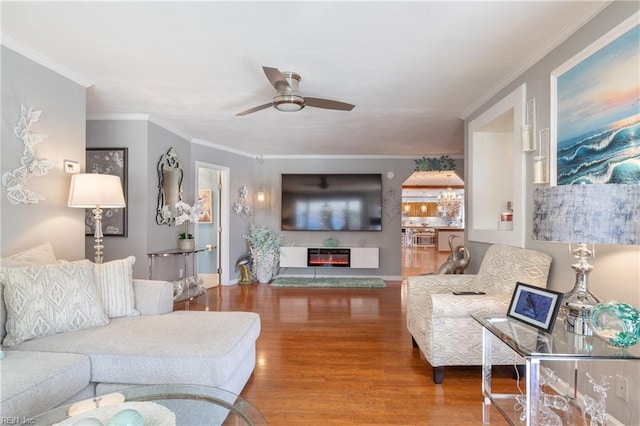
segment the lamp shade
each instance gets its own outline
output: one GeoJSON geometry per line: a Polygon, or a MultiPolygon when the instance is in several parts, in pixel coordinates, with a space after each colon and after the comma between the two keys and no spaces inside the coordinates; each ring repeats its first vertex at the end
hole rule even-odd
{"type": "Polygon", "coordinates": [[[125,201],[120,177],[112,175],[96,174],[76,174],[72,176],[68,200],[68,206],[78,208],[94,208],[97,206],[104,208],[116,208],[125,207],[125,201]]]}
{"type": "Polygon", "coordinates": [[[640,184],[576,184],[535,188],[533,211],[533,240],[579,243],[625,245],[640,244],[640,184]]]}

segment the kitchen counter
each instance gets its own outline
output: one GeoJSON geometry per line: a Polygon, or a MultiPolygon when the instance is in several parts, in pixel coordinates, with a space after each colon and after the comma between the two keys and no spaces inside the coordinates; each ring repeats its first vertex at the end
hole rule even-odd
{"type": "Polygon", "coordinates": [[[453,242],[454,248],[459,245],[464,245],[464,228],[450,227],[435,227],[435,245],[438,251],[450,252],[449,241],[449,237],[452,235],[456,235],[460,238],[456,238],[453,242]]]}

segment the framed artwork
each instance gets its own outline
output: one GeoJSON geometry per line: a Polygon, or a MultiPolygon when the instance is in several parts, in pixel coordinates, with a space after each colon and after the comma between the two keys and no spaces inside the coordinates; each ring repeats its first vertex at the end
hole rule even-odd
{"type": "MultiPolygon", "coordinates": [[[[128,203],[127,194],[128,148],[86,148],[86,173],[95,173],[112,175],[116,175],[120,177],[123,187],[125,202],[128,203]]],[[[103,209],[102,226],[104,236],[114,236],[127,237],[127,207],[124,208],[111,208],[103,209]]],[[[85,209],[85,235],[90,236],[94,235],[95,229],[95,223],[93,218],[92,209],[85,209]]]]}
{"type": "Polygon", "coordinates": [[[516,286],[508,309],[507,316],[537,328],[546,332],[551,332],[554,325],[563,295],[563,293],[518,282],[516,286]]]}
{"type": "Polygon", "coordinates": [[[562,185],[579,183],[640,184],[640,153],[637,148],[640,138],[640,51],[640,12],[638,12],[555,70],[551,74],[551,150],[550,185],[562,185]]]}
{"type": "Polygon", "coordinates": [[[198,190],[198,200],[203,203],[204,209],[203,213],[199,216],[198,223],[212,223],[212,191],[208,189],[204,190],[198,190]]]}

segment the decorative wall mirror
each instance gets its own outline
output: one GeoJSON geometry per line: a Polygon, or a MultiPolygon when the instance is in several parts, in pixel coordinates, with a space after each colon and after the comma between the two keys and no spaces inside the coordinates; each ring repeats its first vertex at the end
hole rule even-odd
{"type": "Polygon", "coordinates": [[[156,220],[157,224],[173,225],[177,214],[175,204],[182,199],[182,192],[183,170],[175,150],[172,146],[160,159],[157,168],[159,181],[158,188],[159,190],[156,220]]]}

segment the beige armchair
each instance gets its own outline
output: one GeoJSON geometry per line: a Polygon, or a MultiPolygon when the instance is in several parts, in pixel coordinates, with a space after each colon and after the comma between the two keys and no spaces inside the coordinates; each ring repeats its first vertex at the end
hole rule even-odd
{"type": "MultiPolygon", "coordinates": [[[[422,275],[408,278],[407,315],[407,327],[412,336],[414,346],[418,347],[433,368],[434,381],[437,385],[443,382],[444,366],[482,365],[482,328],[469,314],[479,312],[502,315],[506,314],[516,283],[520,282],[546,288],[548,274],[552,259],[549,255],[537,251],[502,245],[493,245],[487,250],[477,274],[447,275],[422,275]],[[453,291],[483,291],[486,295],[454,295],[453,291]]],[[[496,339],[492,345],[492,364],[497,365],[514,365],[516,358],[515,352],[496,339]]]]}

